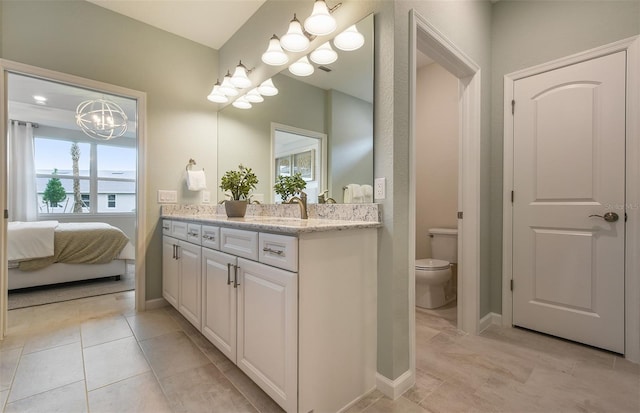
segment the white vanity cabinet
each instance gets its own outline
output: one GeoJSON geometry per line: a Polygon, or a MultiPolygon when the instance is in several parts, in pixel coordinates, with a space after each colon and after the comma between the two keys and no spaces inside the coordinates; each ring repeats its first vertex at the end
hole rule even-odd
{"type": "Polygon", "coordinates": [[[186,223],[178,221],[169,221],[169,225],[165,225],[166,219],[163,223],[163,281],[163,297],[172,305],[188,320],[200,330],[201,324],[201,290],[201,264],[200,225],[186,223]]]}

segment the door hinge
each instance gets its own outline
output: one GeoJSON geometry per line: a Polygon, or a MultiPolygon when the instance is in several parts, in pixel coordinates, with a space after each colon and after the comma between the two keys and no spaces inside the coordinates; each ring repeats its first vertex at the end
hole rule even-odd
{"type": "Polygon", "coordinates": [[[625,219],[624,219],[626,223],[627,221],[627,217],[628,219],[627,214],[625,211],[625,219]]]}
{"type": "Polygon", "coordinates": [[[515,110],[515,100],[512,100],[511,103],[512,115],[514,114],[515,110]]]}
{"type": "Polygon", "coordinates": [[[511,279],[510,282],[510,290],[513,291],[514,283],[513,279],[511,279]]]}
{"type": "Polygon", "coordinates": [[[463,213],[462,211],[458,211],[457,214],[457,218],[459,219],[463,219],[463,213]]]}
{"type": "Polygon", "coordinates": [[[511,201],[513,204],[514,200],[514,192],[512,189],[511,194],[511,201]]]}
{"type": "Polygon", "coordinates": [[[8,219],[9,215],[8,211],[6,208],[4,211],[4,218],[7,219],[8,219]]]}

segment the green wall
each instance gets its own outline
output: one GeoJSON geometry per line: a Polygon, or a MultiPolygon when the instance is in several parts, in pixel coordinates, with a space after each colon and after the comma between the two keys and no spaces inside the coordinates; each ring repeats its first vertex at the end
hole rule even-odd
{"type": "MultiPolygon", "coordinates": [[[[217,121],[215,106],[205,99],[217,77],[217,51],[128,18],[84,1],[25,1],[3,0],[0,4],[1,27],[0,58],[79,76],[141,91],[147,93],[147,114],[146,159],[144,174],[147,193],[145,198],[146,210],[146,300],[161,298],[161,228],[158,224],[160,207],[156,201],[156,190],[161,189],[177,190],[180,202],[191,203],[198,201],[197,193],[189,193],[183,181],[184,168],[190,158],[194,158],[200,167],[213,172],[217,169],[217,121]]],[[[208,176],[210,189],[216,178],[214,173],[208,176]]]]}

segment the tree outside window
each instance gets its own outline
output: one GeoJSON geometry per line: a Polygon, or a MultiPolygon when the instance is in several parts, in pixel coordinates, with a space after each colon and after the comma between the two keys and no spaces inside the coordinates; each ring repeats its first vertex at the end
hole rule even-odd
{"type": "Polygon", "coordinates": [[[49,179],[49,180],[43,194],[43,200],[47,206],[47,210],[49,211],[49,208],[58,207],[58,204],[66,199],[66,192],[59,178],[56,177],[58,171],[56,167],[53,172],[53,177],[49,179]]]}

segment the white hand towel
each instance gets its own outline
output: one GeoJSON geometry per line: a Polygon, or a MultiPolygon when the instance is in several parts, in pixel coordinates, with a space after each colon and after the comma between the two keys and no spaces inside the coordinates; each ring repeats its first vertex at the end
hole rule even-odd
{"type": "Polygon", "coordinates": [[[204,170],[196,171],[192,171],[188,170],[186,178],[187,184],[188,189],[192,191],[198,191],[206,189],[206,176],[204,170]]]}
{"type": "Polygon", "coordinates": [[[343,203],[347,204],[348,203],[352,203],[353,195],[352,186],[350,185],[346,185],[348,186],[344,187],[343,194],[343,203]]]}
{"type": "Polygon", "coordinates": [[[352,184],[353,186],[353,198],[352,202],[355,203],[363,203],[364,201],[364,194],[362,188],[362,186],[358,184],[352,184]]]}
{"type": "Polygon", "coordinates": [[[364,198],[363,202],[366,203],[373,203],[373,187],[370,185],[365,184],[366,185],[361,185],[364,198]]]}

